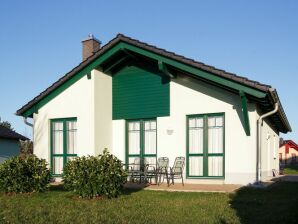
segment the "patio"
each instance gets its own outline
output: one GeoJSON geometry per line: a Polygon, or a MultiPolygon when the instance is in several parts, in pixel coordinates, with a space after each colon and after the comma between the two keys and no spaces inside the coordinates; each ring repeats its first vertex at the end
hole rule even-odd
{"type": "Polygon", "coordinates": [[[131,183],[129,182],[124,185],[125,188],[134,190],[138,190],[142,189],[146,190],[163,191],[167,191],[188,192],[213,192],[226,193],[230,193],[234,192],[240,188],[242,187],[242,185],[224,184],[184,184],[184,186],[180,183],[168,186],[165,182],[159,185],[152,184],[152,185],[148,184],[140,183],[142,184],[136,183],[131,183]]]}

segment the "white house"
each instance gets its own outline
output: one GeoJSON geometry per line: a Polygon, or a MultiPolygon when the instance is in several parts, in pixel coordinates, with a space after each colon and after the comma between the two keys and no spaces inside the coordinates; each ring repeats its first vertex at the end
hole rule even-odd
{"type": "Polygon", "coordinates": [[[184,174],[186,183],[246,184],[270,178],[273,169],[279,170],[278,148],[280,132],[287,133],[291,128],[276,92],[271,86],[262,84],[213,67],[119,34],[104,46],[92,36],[83,41],[83,62],[17,111],[17,115],[34,119],[34,154],[49,161],[54,176],[60,175],[66,162],[76,156],[99,154],[106,148],[125,163],[133,162],[136,157],[146,158],[151,163],[155,163],[158,157],[169,157],[171,165],[177,156],[183,156],[187,159],[184,174]]]}

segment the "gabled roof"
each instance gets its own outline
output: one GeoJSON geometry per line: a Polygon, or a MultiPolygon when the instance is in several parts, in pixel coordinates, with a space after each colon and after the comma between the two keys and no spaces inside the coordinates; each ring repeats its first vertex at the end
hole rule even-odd
{"type": "Polygon", "coordinates": [[[28,138],[14,131],[13,131],[6,127],[0,125],[0,138],[12,139],[19,140],[28,140],[28,138]]]}
{"type": "Polygon", "coordinates": [[[298,150],[298,146],[294,141],[290,140],[284,140],[283,144],[282,145],[282,146],[287,145],[288,145],[292,148],[294,148],[297,152],[298,150]]]}
{"type": "Polygon", "coordinates": [[[177,72],[182,72],[190,75],[194,77],[225,88],[236,93],[242,91],[250,96],[252,100],[256,100],[260,105],[262,110],[265,112],[272,110],[276,102],[280,104],[278,115],[272,115],[274,122],[277,122],[277,129],[283,132],[291,131],[291,128],[281,104],[276,91],[269,85],[263,84],[249,79],[205,64],[165,50],[131,38],[118,33],[117,36],[84,61],[69,72],[36,97],[30,101],[16,112],[17,115],[28,117],[32,117],[32,114],[49,101],[55,96],[59,94],[83,76],[87,74],[93,69],[100,66],[114,55],[120,51],[130,52],[148,57],[164,64],[177,72]]]}

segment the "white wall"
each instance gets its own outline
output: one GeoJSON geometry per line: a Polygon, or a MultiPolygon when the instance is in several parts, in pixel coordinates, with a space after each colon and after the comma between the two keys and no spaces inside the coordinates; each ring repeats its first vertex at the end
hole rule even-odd
{"type": "Polygon", "coordinates": [[[118,159],[119,159],[125,163],[125,152],[126,148],[125,131],[125,120],[113,120],[113,135],[112,133],[113,140],[112,149],[112,153],[118,157],[118,159]]]}
{"type": "Polygon", "coordinates": [[[75,83],[49,102],[38,110],[38,113],[34,113],[34,129],[33,133],[34,147],[34,152],[37,156],[50,161],[50,119],[59,118],[77,117],[77,143],[78,155],[94,155],[94,83],[93,79],[88,80],[86,76],[85,76],[75,83]]]}
{"type": "MultiPolygon", "coordinates": [[[[193,79],[179,76],[170,84],[171,100],[171,117],[158,118],[158,137],[159,141],[158,148],[158,152],[160,156],[168,154],[172,162],[176,156],[186,156],[186,115],[195,114],[217,113],[221,112],[225,112],[225,176],[224,183],[235,183],[244,184],[255,181],[256,159],[256,134],[254,130],[256,129],[254,105],[248,104],[251,132],[251,136],[246,136],[242,123],[243,117],[241,109],[241,101],[239,96],[227,92],[221,89],[193,79]],[[166,130],[170,127],[175,131],[172,135],[167,135],[166,130]]],[[[190,182],[196,182],[193,180],[187,180],[190,182]]],[[[214,182],[218,182],[216,179],[214,182]]]]}
{"type": "Polygon", "coordinates": [[[261,133],[261,180],[264,181],[268,180],[268,179],[272,178],[273,174],[272,169],[280,170],[279,169],[279,158],[278,154],[279,144],[279,133],[274,130],[269,124],[268,120],[264,120],[261,133]]]}
{"type": "Polygon", "coordinates": [[[95,154],[97,155],[102,153],[105,148],[111,151],[112,147],[112,77],[101,72],[97,70],[92,70],[92,79],[94,79],[95,89],[94,105],[95,105],[94,119],[95,125],[95,154]]]}

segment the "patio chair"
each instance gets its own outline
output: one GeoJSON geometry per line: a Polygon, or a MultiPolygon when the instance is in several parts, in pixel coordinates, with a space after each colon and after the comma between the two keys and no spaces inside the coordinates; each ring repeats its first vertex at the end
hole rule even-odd
{"type": "Polygon", "coordinates": [[[158,186],[161,182],[161,178],[163,175],[163,182],[166,175],[167,183],[169,186],[168,172],[169,162],[169,158],[167,157],[161,157],[159,158],[158,157],[157,166],[156,170],[157,168],[158,182],[158,186]]]}
{"type": "Polygon", "coordinates": [[[174,184],[174,179],[182,179],[182,184],[184,187],[183,173],[185,162],[185,157],[176,157],[173,167],[170,168],[170,172],[169,174],[172,181],[173,186],[174,184]]]}
{"type": "Polygon", "coordinates": [[[141,161],[139,157],[135,158],[133,163],[127,165],[127,170],[128,178],[129,176],[131,182],[134,182],[135,177],[139,177],[141,168],[141,161]]]}
{"type": "Polygon", "coordinates": [[[149,182],[152,183],[152,178],[154,178],[155,180],[156,185],[158,180],[157,175],[156,164],[150,164],[146,158],[144,158],[144,171],[143,175],[145,182],[149,182]]]}

